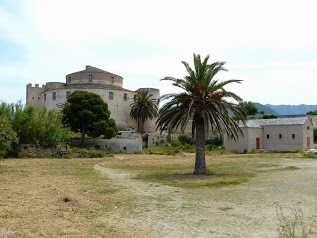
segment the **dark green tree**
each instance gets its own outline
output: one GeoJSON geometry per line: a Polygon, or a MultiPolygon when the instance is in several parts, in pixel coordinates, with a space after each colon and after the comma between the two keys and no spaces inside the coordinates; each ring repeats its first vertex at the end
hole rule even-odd
{"type": "Polygon", "coordinates": [[[88,135],[92,137],[97,137],[103,134],[107,138],[111,138],[115,136],[118,130],[118,129],[114,120],[110,118],[110,111],[108,110],[108,106],[99,95],[91,92],[81,91],[75,91],[69,95],[65,104],[63,108],[63,121],[65,125],[69,125],[72,131],[81,133],[82,143],[84,143],[85,135],[88,135]]]}
{"type": "Polygon", "coordinates": [[[148,90],[142,90],[138,91],[134,98],[134,100],[130,105],[131,108],[130,115],[137,122],[138,132],[142,134],[144,134],[144,126],[145,122],[149,119],[153,120],[156,116],[157,118],[158,110],[158,102],[155,98],[154,100],[152,93],[151,95],[148,90]]]}
{"type": "Polygon", "coordinates": [[[183,92],[164,95],[160,98],[170,100],[163,105],[159,112],[157,123],[157,127],[161,130],[177,128],[184,130],[189,121],[192,120],[193,133],[196,139],[195,142],[196,149],[194,174],[206,174],[205,148],[206,142],[206,128],[208,125],[210,129],[218,131],[222,133],[227,133],[230,137],[237,138],[242,131],[235,120],[230,117],[230,111],[239,118],[244,120],[246,116],[245,112],[237,105],[243,100],[232,92],[225,90],[225,86],[232,83],[241,83],[241,80],[228,80],[220,82],[214,78],[220,71],[227,71],[224,67],[225,62],[215,62],[208,65],[209,55],[202,61],[199,55],[194,55],[194,69],[191,68],[187,62],[183,62],[188,74],[184,79],[180,79],[172,77],[166,77],[161,80],[167,80],[172,82],[174,86],[180,88],[183,92]]]}
{"type": "Polygon", "coordinates": [[[255,115],[258,113],[258,110],[255,104],[256,103],[254,103],[250,101],[244,101],[240,103],[239,104],[239,105],[242,109],[246,111],[246,114],[250,116],[255,115]]]}
{"type": "Polygon", "coordinates": [[[313,111],[310,111],[305,114],[309,115],[317,115],[317,110],[313,111]]]}

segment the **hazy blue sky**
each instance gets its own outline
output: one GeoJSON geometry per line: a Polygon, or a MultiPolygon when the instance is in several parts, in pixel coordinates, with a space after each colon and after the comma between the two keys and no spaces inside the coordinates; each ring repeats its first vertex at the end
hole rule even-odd
{"type": "Polygon", "coordinates": [[[263,1],[245,0],[187,0],[162,0],[158,1],[142,0],[16,0],[0,0],[0,74],[1,80],[0,99],[8,102],[25,101],[25,93],[26,84],[44,84],[49,81],[65,82],[65,74],[83,70],[86,65],[91,65],[124,77],[124,88],[134,90],[140,87],[150,87],[159,88],[162,94],[176,91],[170,83],[159,81],[164,76],[184,77],[186,73],[181,61],[186,61],[192,64],[193,53],[199,53],[204,58],[208,53],[213,61],[226,61],[227,72],[218,76],[219,80],[234,79],[242,79],[243,83],[230,89],[247,101],[275,104],[317,104],[316,92],[317,88],[317,2],[305,0],[298,1],[270,0],[263,1]]]}

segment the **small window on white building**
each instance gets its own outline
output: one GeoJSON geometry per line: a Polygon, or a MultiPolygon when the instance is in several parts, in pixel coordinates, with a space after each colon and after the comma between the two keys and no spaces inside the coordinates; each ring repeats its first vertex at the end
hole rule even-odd
{"type": "Polygon", "coordinates": [[[93,78],[92,74],[89,74],[88,76],[89,82],[91,82],[93,78]]]}
{"type": "Polygon", "coordinates": [[[56,92],[53,92],[52,97],[53,100],[56,100],[56,92]]]}
{"type": "Polygon", "coordinates": [[[269,139],[269,134],[267,134],[267,139],[269,139]]]}
{"type": "Polygon", "coordinates": [[[282,139],[282,134],[279,134],[279,139],[282,139]]]}
{"type": "Polygon", "coordinates": [[[309,128],[311,127],[307,126],[307,130],[311,129],[309,128]]]}
{"type": "Polygon", "coordinates": [[[114,83],[114,76],[111,76],[111,83],[114,83]]]}
{"type": "Polygon", "coordinates": [[[113,100],[113,92],[109,92],[109,100],[113,100]]]}
{"type": "Polygon", "coordinates": [[[125,101],[127,101],[128,97],[129,96],[125,93],[124,92],[123,99],[125,101]]]}
{"type": "Polygon", "coordinates": [[[292,139],[295,139],[295,134],[292,134],[292,139]]]}

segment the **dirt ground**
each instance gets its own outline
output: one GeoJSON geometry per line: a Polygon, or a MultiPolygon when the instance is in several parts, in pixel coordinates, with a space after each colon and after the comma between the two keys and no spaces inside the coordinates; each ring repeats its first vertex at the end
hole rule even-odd
{"type": "MultiPolygon", "coordinates": [[[[301,169],[265,173],[261,173],[244,184],[219,188],[182,189],[134,179],[135,174],[129,171],[107,168],[106,160],[75,160],[26,159],[22,160],[0,160],[0,237],[218,237],[277,237],[277,231],[279,224],[277,217],[276,208],[284,207],[285,214],[291,213],[299,201],[305,216],[309,217],[317,214],[317,160],[279,159],[279,163],[283,166],[295,166],[301,169]],[[73,176],[66,171],[62,173],[66,168],[77,166],[80,162],[83,167],[91,167],[83,177],[73,176]],[[95,173],[100,177],[90,177],[89,173],[95,173]],[[110,190],[99,190],[104,187],[110,190]]],[[[136,155],[117,155],[121,160],[136,155]]]]}

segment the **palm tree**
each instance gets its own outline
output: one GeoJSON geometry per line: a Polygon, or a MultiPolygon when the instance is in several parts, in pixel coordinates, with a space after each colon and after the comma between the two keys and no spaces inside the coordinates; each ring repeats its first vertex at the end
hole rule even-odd
{"type": "Polygon", "coordinates": [[[148,118],[149,119],[153,120],[156,116],[157,118],[158,110],[158,101],[152,97],[154,96],[148,92],[150,91],[145,90],[141,90],[139,91],[138,91],[134,98],[134,100],[130,105],[131,109],[130,114],[131,117],[136,120],[138,128],[138,132],[139,132],[144,135],[144,125],[148,118]]]}
{"type": "Polygon", "coordinates": [[[199,54],[197,55],[194,54],[194,69],[191,68],[187,62],[183,62],[188,74],[184,79],[179,79],[172,77],[166,77],[161,80],[172,81],[173,85],[181,89],[184,92],[167,94],[161,96],[161,100],[170,100],[163,105],[159,112],[157,123],[157,127],[162,131],[166,129],[171,130],[174,128],[179,128],[183,131],[190,120],[192,120],[192,132],[196,139],[195,145],[196,145],[195,165],[194,174],[206,174],[205,150],[206,136],[206,128],[219,131],[222,137],[225,132],[235,140],[242,131],[235,120],[229,114],[233,114],[244,121],[246,117],[245,112],[237,104],[243,100],[232,92],[225,90],[225,86],[232,83],[241,83],[243,80],[233,80],[219,81],[214,79],[218,72],[227,70],[223,67],[226,62],[216,62],[208,64],[209,54],[202,62],[199,54]]]}

